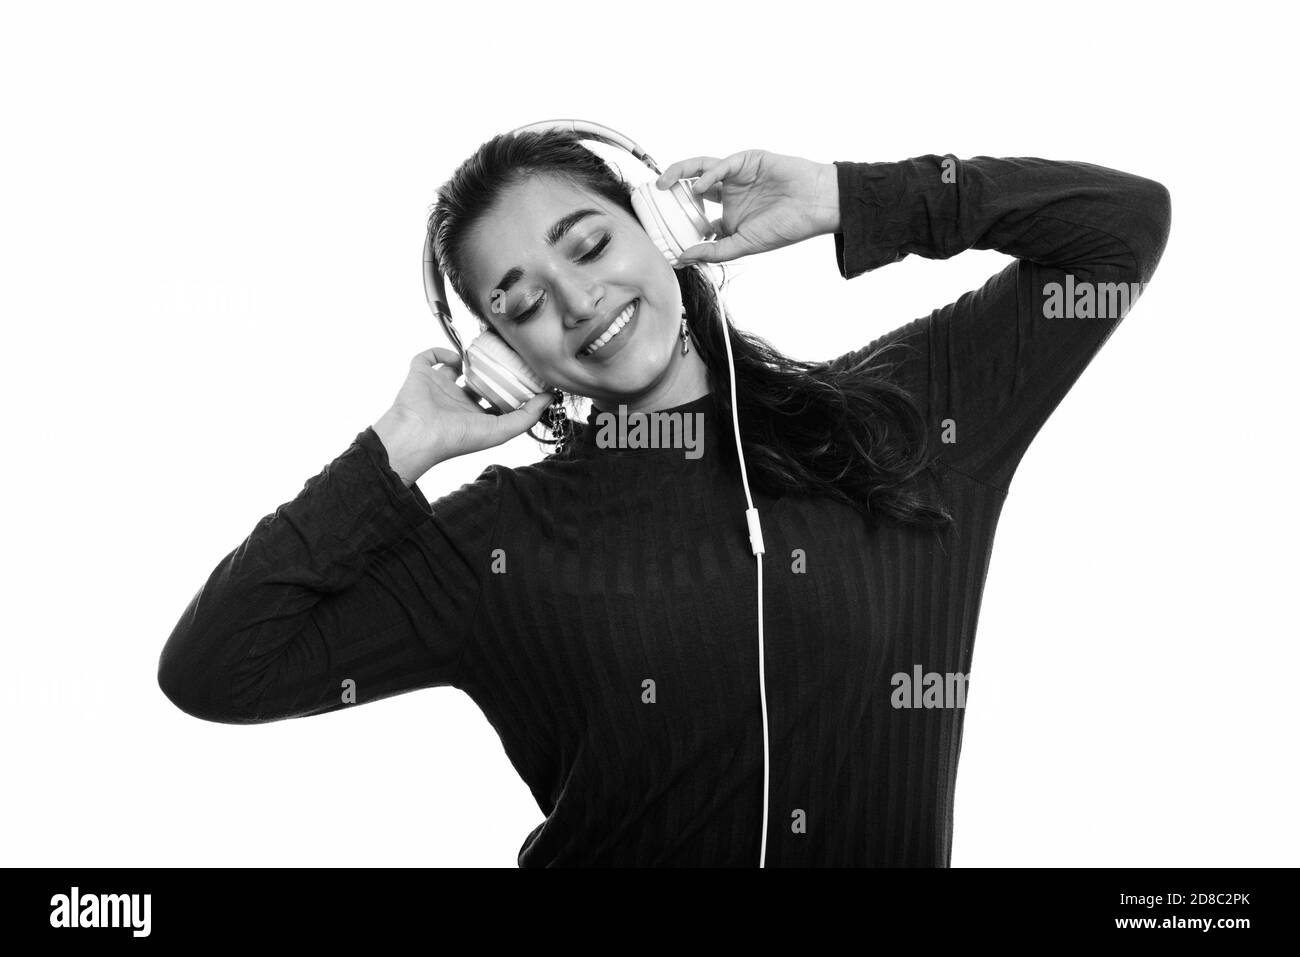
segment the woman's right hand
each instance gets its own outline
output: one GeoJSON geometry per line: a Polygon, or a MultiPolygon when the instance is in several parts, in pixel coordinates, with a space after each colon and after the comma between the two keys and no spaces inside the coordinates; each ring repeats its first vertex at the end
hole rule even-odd
{"type": "Polygon", "coordinates": [[[411,360],[408,374],[392,406],[372,427],[388,452],[390,465],[408,487],[435,464],[454,457],[499,445],[531,429],[554,399],[550,392],[539,393],[514,412],[496,415],[486,411],[472,399],[456,381],[461,371],[461,357],[454,350],[435,347],[418,354],[411,360]]]}

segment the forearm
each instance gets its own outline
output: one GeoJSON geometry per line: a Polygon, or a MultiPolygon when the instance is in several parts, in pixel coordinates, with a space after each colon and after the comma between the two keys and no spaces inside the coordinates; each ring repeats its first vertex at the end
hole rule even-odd
{"type": "Polygon", "coordinates": [[[948,258],[967,249],[994,249],[1020,259],[1064,270],[1114,275],[1142,282],[1150,278],[1163,250],[1169,229],[1169,194],[1161,184],[1142,177],[1086,163],[1025,158],[977,157],[963,161],[951,156],[927,155],[899,162],[873,163],[836,162],[840,220],[835,249],[845,279],[913,254],[936,259],[948,258]]]}

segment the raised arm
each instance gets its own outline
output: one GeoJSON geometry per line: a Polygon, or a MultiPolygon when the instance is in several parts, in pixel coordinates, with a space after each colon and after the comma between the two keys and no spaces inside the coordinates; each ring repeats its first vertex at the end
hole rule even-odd
{"type": "Polygon", "coordinates": [[[184,712],[209,721],[242,725],[319,714],[421,688],[456,684],[488,562],[500,504],[500,482],[493,465],[476,480],[430,505],[415,484],[407,487],[389,465],[385,447],[370,426],[342,454],[308,482],[296,498],[260,520],[246,540],[222,561],[192,600],[161,651],[158,684],[169,699],[184,712]]]}
{"type": "Polygon", "coordinates": [[[891,342],[904,346],[888,352],[897,362],[895,374],[923,406],[937,459],[977,480],[1005,490],[1030,442],[1132,305],[1161,258],[1170,228],[1170,197],[1164,186],[1152,180],[1086,163],[1025,158],[928,156],[887,163],[836,162],[840,224],[834,238],[837,266],[846,280],[912,254],[942,260],[968,249],[995,249],[1017,259],[978,289],[831,362],[832,368],[846,367],[891,342]]]}

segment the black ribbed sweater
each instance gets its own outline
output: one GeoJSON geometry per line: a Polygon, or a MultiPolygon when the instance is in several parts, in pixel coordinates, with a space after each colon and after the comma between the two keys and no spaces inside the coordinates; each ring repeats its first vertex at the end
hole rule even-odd
{"type": "MultiPolygon", "coordinates": [[[[763,746],[759,689],[755,559],[749,547],[743,486],[716,450],[734,434],[707,396],[671,411],[705,413],[705,454],[692,460],[680,449],[600,448],[590,418],[573,454],[514,469],[496,465],[432,504],[398,479],[371,427],[224,558],[189,604],[163,649],[157,678],[168,699],[189,714],[215,722],[252,723],[319,714],[434,685],[459,687],[482,709],[546,818],[522,843],[518,865],[758,865],[762,822],[763,746]],[[343,700],[346,679],[355,682],[355,704],[343,700]]],[[[841,275],[848,279],[911,254],[944,259],[969,248],[993,248],[1018,260],[960,299],[833,361],[837,368],[899,338],[912,347],[892,374],[913,393],[930,426],[934,461],[923,495],[942,497],[956,524],[943,534],[892,525],[874,532],[852,507],[821,497],[754,493],[764,532],[765,663],[771,756],[766,866],[948,866],[964,710],[958,707],[896,708],[895,674],[967,674],[996,524],[1013,474],[1028,445],[1120,319],[1047,316],[1045,284],[1146,282],[1162,254],[1169,226],[1169,193],[1154,181],[1079,162],[931,156],[894,163],[837,162],[841,224],[833,242],[841,275]]]]}

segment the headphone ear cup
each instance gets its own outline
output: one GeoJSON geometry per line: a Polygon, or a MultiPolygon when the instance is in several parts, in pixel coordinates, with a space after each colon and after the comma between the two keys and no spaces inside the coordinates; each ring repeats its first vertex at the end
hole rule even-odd
{"type": "Polygon", "coordinates": [[[675,182],[669,190],[660,190],[650,181],[635,187],[631,195],[631,200],[639,221],[671,266],[677,267],[680,253],[694,245],[714,239],[716,235],[699,198],[694,195],[685,181],[675,182]]]}
{"type": "Polygon", "coordinates": [[[465,365],[465,382],[475,393],[488,400],[498,412],[507,413],[516,410],[536,394],[547,391],[549,387],[533,369],[492,329],[479,335],[466,350],[465,365]]]}

